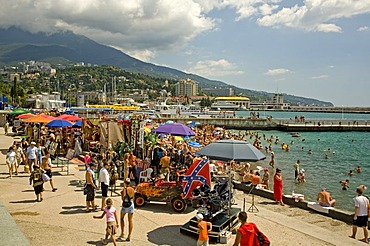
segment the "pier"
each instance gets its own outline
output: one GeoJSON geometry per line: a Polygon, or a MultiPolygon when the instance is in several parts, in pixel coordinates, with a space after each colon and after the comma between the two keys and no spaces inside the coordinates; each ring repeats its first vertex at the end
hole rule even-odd
{"type": "Polygon", "coordinates": [[[302,122],[298,122],[294,120],[286,119],[254,119],[239,117],[233,117],[227,118],[223,117],[207,118],[188,118],[179,117],[175,118],[161,118],[160,121],[165,122],[170,120],[185,124],[190,121],[196,121],[203,125],[213,125],[226,128],[226,129],[249,130],[275,130],[291,132],[305,132],[312,131],[316,132],[323,131],[335,131],[339,132],[346,131],[364,131],[366,132],[370,131],[370,120],[339,120],[335,119],[331,120],[324,120],[316,119],[318,120],[309,119],[302,122]]]}

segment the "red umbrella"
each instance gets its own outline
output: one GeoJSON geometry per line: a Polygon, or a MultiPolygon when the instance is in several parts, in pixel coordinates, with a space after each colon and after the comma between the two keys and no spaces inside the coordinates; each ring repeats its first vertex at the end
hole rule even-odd
{"type": "Polygon", "coordinates": [[[25,119],[35,116],[34,114],[30,113],[27,113],[19,115],[15,118],[20,119],[25,119]]]}
{"type": "Polygon", "coordinates": [[[83,119],[79,117],[72,115],[64,114],[57,117],[57,118],[69,121],[77,121],[83,119]]]}
{"type": "Polygon", "coordinates": [[[44,114],[45,113],[41,113],[40,116],[41,116],[48,119],[52,120],[56,119],[56,117],[44,114]]]}

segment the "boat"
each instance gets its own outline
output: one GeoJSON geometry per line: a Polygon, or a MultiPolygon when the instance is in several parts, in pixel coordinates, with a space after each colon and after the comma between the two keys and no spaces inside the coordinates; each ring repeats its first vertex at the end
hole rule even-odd
{"type": "Polygon", "coordinates": [[[300,137],[302,136],[298,133],[291,133],[291,136],[294,137],[300,137]]]}

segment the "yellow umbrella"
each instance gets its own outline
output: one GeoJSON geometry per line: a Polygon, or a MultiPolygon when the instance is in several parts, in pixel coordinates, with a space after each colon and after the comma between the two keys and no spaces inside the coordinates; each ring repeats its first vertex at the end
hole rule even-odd
{"type": "Polygon", "coordinates": [[[151,129],[147,127],[144,127],[144,132],[149,133],[151,132],[151,129]]]}
{"type": "Polygon", "coordinates": [[[175,136],[175,141],[184,141],[184,139],[180,136],[175,136]]]}

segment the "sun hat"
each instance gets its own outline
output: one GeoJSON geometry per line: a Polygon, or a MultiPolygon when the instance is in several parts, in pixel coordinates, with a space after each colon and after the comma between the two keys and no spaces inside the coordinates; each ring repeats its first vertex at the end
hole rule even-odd
{"type": "Polygon", "coordinates": [[[324,187],[321,188],[322,191],[326,191],[326,188],[324,187]]]}
{"type": "Polygon", "coordinates": [[[197,215],[196,213],[196,218],[199,219],[203,220],[204,218],[202,214],[198,213],[197,215]]]}
{"type": "Polygon", "coordinates": [[[264,171],[268,171],[268,170],[267,166],[265,169],[264,167],[264,171]]]}
{"type": "Polygon", "coordinates": [[[29,143],[32,145],[36,145],[36,143],[34,142],[29,143]]]}

